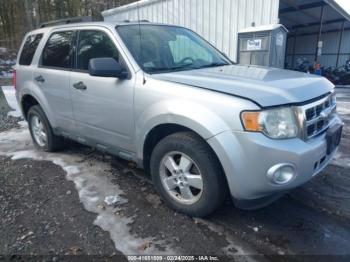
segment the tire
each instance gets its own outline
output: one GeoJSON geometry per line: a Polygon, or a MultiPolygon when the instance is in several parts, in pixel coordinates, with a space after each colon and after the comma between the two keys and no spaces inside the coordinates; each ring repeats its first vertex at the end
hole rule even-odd
{"type": "Polygon", "coordinates": [[[48,152],[55,152],[63,148],[64,143],[63,138],[54,134],[51,126],[43,110],[39,105],[35,105],[30,108],[28,112],[28,123],[30,132],[34,145],[38,150],[48,152]],[[37,119],[42,126],[42,130],[46,135],[46,139],[41,140],[40,138],[38,141],[38,135],[35,134],[35,123],[37,119]]]}
{"type": "Polygon", "coordinates": [[[193,217],[204,217],[210,214],[222,204],[227,194],[227,183],[221,166],[216,156],[207,143],[194,133],[190,132],[183,132],[170,135],[161,140],[153,150],[150,163],[150,168],[153,182],[159,194],[166,203],[175,210],[193,217]],[[198,174],[201,178],[201,183],[198,174]]]}

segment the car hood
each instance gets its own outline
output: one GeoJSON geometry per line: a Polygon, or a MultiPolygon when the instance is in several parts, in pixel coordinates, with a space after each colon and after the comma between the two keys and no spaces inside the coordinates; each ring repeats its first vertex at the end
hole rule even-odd
{"type": "Polygon", "coordinates": [[[333,90],[334,86],[325,78],[314,75],[288,70],[256,66],[230,65],[219,67],[160,74],[153,74],[151,77],[155,79],[183,84],[211,90],[245,98],[253,101],[262,107],[266,107],[271,106],[287,104],[300,103],[321,96],[333,90]]]}

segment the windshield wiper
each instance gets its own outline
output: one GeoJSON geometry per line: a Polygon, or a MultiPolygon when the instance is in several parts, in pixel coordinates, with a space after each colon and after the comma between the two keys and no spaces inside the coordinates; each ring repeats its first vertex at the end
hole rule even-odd
{"type": "Polygon", "coordinates": [[[229,65],[228,63],[224,63],[214,62],[216,63],[212,63],[205,65],[204,65],[200,67],[197,68],[202,68],[217,67],[229,65]]]}
{"type": "Polygon", "coordinates": [[[197,67],[193,67],[193,64],[186,64],[188,65],[184,65],[172,67],[169,68],[165,67],[156,67],[150,68],[147,70],[153,73],[162,72],[166,72],[179,71],[183,70],[198,69],[197,67]]]}
{"type": "Polygon", "coordinates": [[[168,67],[156,67],[150,68],[147,70],[151,73],[159,73],[164,72],[162,73],[169,72],[186,70],[199,69],[212,67],[216,67],[228,65],[230,64],[226,63],[221,63],[217,62],[215,63],[211,63],[206,65],[200,66],[194,66],[194,64],[193,63],[184,65],[167,68],[168,67]]]}

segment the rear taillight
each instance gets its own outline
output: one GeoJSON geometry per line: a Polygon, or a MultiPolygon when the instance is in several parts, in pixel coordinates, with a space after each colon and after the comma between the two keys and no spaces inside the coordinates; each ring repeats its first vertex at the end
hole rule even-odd
{"type": "Polygon", "coordinates": [[[16,90],[16,70],[13,71],[13,75],[12,82],[14,87],[16,90]]]}

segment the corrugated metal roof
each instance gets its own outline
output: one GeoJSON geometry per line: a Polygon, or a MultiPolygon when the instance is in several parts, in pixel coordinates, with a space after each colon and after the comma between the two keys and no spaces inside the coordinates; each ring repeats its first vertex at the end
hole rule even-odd
{"type": "Polygon", "coordinates": [[[333,0],[280,0],[280,10],[279,14],[280,22],[286,26],[292,33],[305,34],[318,32],[321,16],[322,8],[324,9],[322,31],[327,32],[339,30],[341,29],[343,21],[345,21],[345,28],[350,28],[350,15],[333,0]]]}
{"type": "Polygon", "coordinates": [[[289,32],[288,31],[284,25],[280,24],[270,24],[268,25],[264,25],[255,27],[250,27],[240,30],[239,33],[247,33],[256,32],[267,31],[271,31],[277,29],[281,27],[287,32],[289,32]]]}

